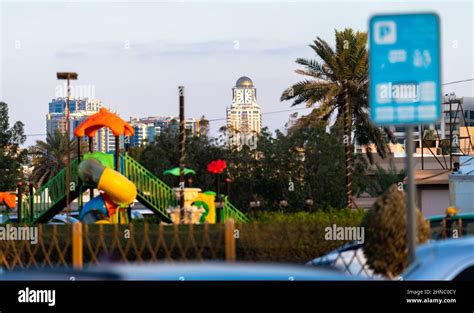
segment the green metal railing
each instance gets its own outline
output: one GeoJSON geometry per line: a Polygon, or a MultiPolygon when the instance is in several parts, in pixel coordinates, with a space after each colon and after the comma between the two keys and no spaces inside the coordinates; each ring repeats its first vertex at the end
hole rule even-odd
{"type": "MultiPolygon", "coordinates": [[[[42,215],[61,201],[63,201],[67,197],[66,176],[66,168],[64,168],[51,179],[35,191],[32,197],[28,196],[22,200],[22,212],[27,221],[34,222],[42,215]]],[[[73,188],[78,188],[78,178],[77,173],[78,163],[78,159],[71,160],[70,169],[71,176],[70,177],[70,182],[74,184],[73,188]]]]}
{"type": "Polygon", "coordinates": [[[179,205],[175,197],[173,189],[159,179],[142,165],[126,154],[120,156],[121,164],[121,173],[136,185],[139,196],[150,205],[154,207],[161,214],[169,218],[169,215],[166,209],[179,205]]]}
{"type": "Polygon", "coordinates": [[[227,196],[224,201],[224,204],[222,212],[222,219],[225,223],[228,219],[232,218],[237,223],[245,223],[249,222],[249,218],[243,213],[240,211],[233,205],[228,201],[227,196]]]}

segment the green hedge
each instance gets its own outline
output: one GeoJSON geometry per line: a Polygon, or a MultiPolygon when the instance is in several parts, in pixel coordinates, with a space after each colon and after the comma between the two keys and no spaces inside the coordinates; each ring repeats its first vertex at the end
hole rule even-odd
{"type": "Polygon", "coordinates": [[[312,213],[301,212],[292,214],[270,213],[262,213],[257,216],[257,222],[246,224],[237,225],[239,239],[236,240],[236,250],[237,260],[248,261],[305,263],[315,258],[323,255],[343,245],[346,241],[331,241],[325,240],[325,227],[331,227],[334,223],[338,226],[359,226],[366,212],[361,210],[335,209],[326,211],[319,211],[312,213]]]}

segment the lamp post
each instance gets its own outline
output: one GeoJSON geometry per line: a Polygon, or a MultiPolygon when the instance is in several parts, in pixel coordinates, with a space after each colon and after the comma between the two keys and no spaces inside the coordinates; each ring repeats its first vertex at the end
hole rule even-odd
{"type": "Polygon", "coordinates": [[[185,165],[185,142],[186,138],[185,119],[184,89],[184,86],[178,86],[179,94],[179,163],[180,173],[179,177],[180,199],[180,224],[182,220],[184,223],[184,191],[185,179],[184,175],[185,165]]]}
{"type": "Polygon", "coordinates": [[[78,74],[74,72],[57,72],[57,80],[67,80],[67,95],[65,112],[66,116],[66,134],[67,138],[66,169],[66,195],[67,209],[68,215],[70,212],[70,179],[71,181],[70,172],[70,164],[71,160],[70,151],[70,109],[69,105],[70,99],[70,80],[77,80],[78,74]]]}
{"type": "Polygon", "coordinates": [[[228,177],[224,180],[226,184],[227,194],[227,199],[230,199],[230,195],[231,187],[232,179],[229,177],[228,177]]]}
{"type": "Polygon", "coordinates": [[[285,197],[282,197],[279,201],[280,211],[281,213],[285,213],[285,210],[288,205],[288,202],[285,197]]]}
{"type": "Polygon", "coordinates": [[[312,199],[311,195],[308,195],[305,200],[306,205],[308,213],[309,212],[313,211],[312,210],[312,209],[314,202],[313,197],[312,199]]]}
{"type": "Polygon", "coordinates": [[[259,207],[260,209],[261,203],[258,199],[256,195],[253,195],[250,201],[249,205],[251,209],[257,209],[258,211],[259,207]]]}

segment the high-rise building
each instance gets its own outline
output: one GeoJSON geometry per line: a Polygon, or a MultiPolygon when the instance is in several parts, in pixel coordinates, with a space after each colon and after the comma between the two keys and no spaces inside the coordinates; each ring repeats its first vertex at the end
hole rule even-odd
{"type": "MultiPolygon", "coordinates": [[[[101,101],[86,98],[84,99],[71,99],[69,100],[71,140],[73,137],[73,130],[88,117],[98,112],[103,105],[101,101]]],[[[67,100],[66,98],[55,98],[49,104],[49,111],[46,117],[46,126],[47,134],[52,134],[58,130],[64,133],[66,130],[66,113],[65,111],[67,100]]],[[[115,138],[109,129],[103,128],[98,131],[93,141],[94,143],[94,150],[104,152],[111,152],[115,151],[115,138]]],[[[124,146],[122,138],[121,142],[121,146],[124,146]]],[[[87,140],[85,137],[83,140],[87,140]]]]}
{"type": "MultiPolygon", "coordinates": [[[[153,117],[141,118],[131,117],[129,122],[135,130],[134,136],[130,137],[130,144],[132,147],[154,142],[155,138],[164,132],[168,130],[179,133],[179,119],[175,117],[167,117],[155,116],[153,117]]],[[[200,120],[193,118],[185,119],[185,125],[187,136],[197,136],[200,132],[200,120]]]]}
{"type": "Polygon", "coordinates": [[[257,134],[261,132],[262,124],[261,113],[261,109],[257,102],[256,88],[251,79],[245,76],[241,76],[237,81],[232,90],[233,97],[231,106],[227,108],[227,127],[228,131],[244,135],[257,134]]]}

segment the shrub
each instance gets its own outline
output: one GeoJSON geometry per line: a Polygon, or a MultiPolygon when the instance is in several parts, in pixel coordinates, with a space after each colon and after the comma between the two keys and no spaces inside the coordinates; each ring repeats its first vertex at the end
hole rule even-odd
{"type": "MultiPolygon", "coordinates": [[[[400,274],[408,265],[407,226],[407,213],[405,193],[398,190],[397,186],[393,185],[386,193],[377,199],[373,207],[366,216],[362,224],[366,229],[364,252],[367,258],[368,265],[377,273],[390,278],[400,274]]],[[[424,220],[420,211],[418,211],[418,243],[426,242],[429,232],[429,226],[424,220]]]]}

